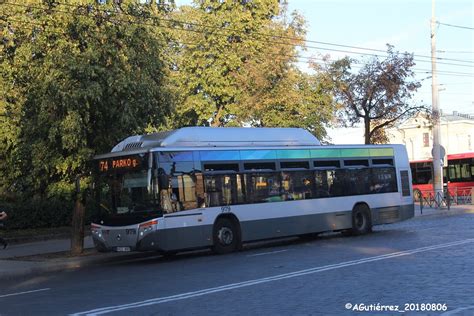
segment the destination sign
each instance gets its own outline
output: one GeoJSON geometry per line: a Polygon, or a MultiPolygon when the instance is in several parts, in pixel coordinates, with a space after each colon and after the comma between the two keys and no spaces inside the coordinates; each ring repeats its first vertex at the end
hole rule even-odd
{"type": "Polygon", "coordinates": [[[125,157],[121,157],[106,159],[102,159],[98,161],[99,172],[108,172],[122,170],[132,170],[139,169],[142,164],[142,158],[137,156],[129,156],[125,157]]]}

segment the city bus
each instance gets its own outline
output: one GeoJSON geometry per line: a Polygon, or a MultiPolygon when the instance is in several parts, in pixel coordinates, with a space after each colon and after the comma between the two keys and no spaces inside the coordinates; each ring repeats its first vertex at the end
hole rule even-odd
{"type": "Polygon", "coordinates": [[[122,252],[154,250],[165,253],[210,247],[217,254],[229,253],[240,249],[243,243],[291,236],[312,235],[323,232],[342,231],[358,235],[371,232],[373,225],[392,223],[414,217],[410,167],[404,145],[371,145],[331,146],[321,145],[318,139],[304,129],[292,128],[228,128],[188,127],[171,131],[129,137],[115,146],[110,153],[99,155],[94,158],[95,172],[95,190],[98,210],[91,225],[92,236],[97,250],[122,252]]]}
{"type": "MultiPolygon", "coordinates": [[[[471,191],[474,186],[474,152],[466,152],[468,153],[451,154],[447,156],[447,163],[443,170],[443,182],[445,186],[445,190],[449,190],[449,194],[454,197],[466,197],[471,195],[471,191]]],[[[411,161],[410,166],[412,174],[413,192],[415,201],[419,200],[421,196],[426,197],[433,194],[433,186],[432,182],[433,176],[433,169],[432,160],[419,160],[417,161],[411,161]]]]}

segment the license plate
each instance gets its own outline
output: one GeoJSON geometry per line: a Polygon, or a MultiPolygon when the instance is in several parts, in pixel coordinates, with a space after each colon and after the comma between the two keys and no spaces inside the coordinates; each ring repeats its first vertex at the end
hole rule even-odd
{"type": "Polygon", "coordinates": [[[131,248],[129,247],[117,247],[116,250],[118,252],[130,252],[131,250],[131,248]]]}

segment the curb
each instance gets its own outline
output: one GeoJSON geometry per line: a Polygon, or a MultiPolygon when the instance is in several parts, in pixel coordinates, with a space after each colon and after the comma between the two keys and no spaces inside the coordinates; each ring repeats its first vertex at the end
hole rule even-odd
{"type": "MultiPolygon", "coordinates": [[[[5,240],[10,244],[21,244],[40,241],[56,240],[63,239],[68,239],[72,238],[70,233],[54,234],[45,235],[31,236],[32,235],[26,236],[8,237],[8,230],[7,230],[2,233],[5,240]]],[[[86,231],[88,232],[85,232],[84,237],[85,238],[91,235],[90,231],[86,231]]]]}
{"type": "Polygon", "coordinates": [[[15,279],[19,277],[27,277],[39,274],[47,273],[51,273],[59,271],[63,271],[72,270],[79,268],[83,266],[80,262],[67,262],[47,263],[47,264],[36,262],[33,263],[29,262],[27,267],[20,267],[22,268],[17,267],[22,265],[16,260],[0,260],[0,264],[3,266],[13,264],[17,266],[14,268],[8,268],[4,271],[0,271],[0,280],[11,280],[15,279]],[[11,261],[11,263],[6,263],[6,261],[11,261]]]}
{"type": "Polygon", "coordinates": [[[71,257],[66,258],[62,257],[54,258],[48,258],[48,256],[58,256],[68,252],[61,252],[28,256],[7,258],[8,259],[0,259],[0,280],[12,280],[20,277],[25,278],[36,276],[43,273],[48,273],[72,271],[82,268],[98,265],[113,264],[129,261],[146,259],[152,257],[158,257],[162,255],[154,251],[144,252],[116,253],[118,252],[99,253],[93,248],[87,248],[91,253],[83,256],[71,257]]]}
{"type": "Polygon", "coordinates": [[[112,258],[117,257],[117,253],[102,253],[94,252],[85,256],[52,259],[46,257],[49,255],[58,255],[63,252],[48,254],[9,258],[0,260],[0,265],[3,269],[0,269],[0,280],[8,280],[20,277],[27,277],[44,273],[52,273],[60,271],[71,271],[89,266],[100,263],[112,258]],[[32,260],[32,258],[39,258],[36,260],[32,260]]]}

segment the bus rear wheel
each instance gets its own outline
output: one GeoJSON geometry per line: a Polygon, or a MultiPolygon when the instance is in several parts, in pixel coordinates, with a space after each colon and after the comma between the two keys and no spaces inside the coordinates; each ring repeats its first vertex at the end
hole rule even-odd
{"type": "Polygon", "coordinates": [[[370,210],[367,205],[363,204],[359,204],[354,207],[352,214],[352,224],[351,235],[361,235],[369,233],[372,231],[372,223],[371,219],[370,210]]]}
{"type": "Polygon", "coordinates": [[[225,254],[233,252],[240,248],[240,240],[238,231],[237,226],[234,221],[227,218],[221,218],[217,220],[214,226],[213,233],[213,245],[212,250],[217,254],[225,254]]]}

